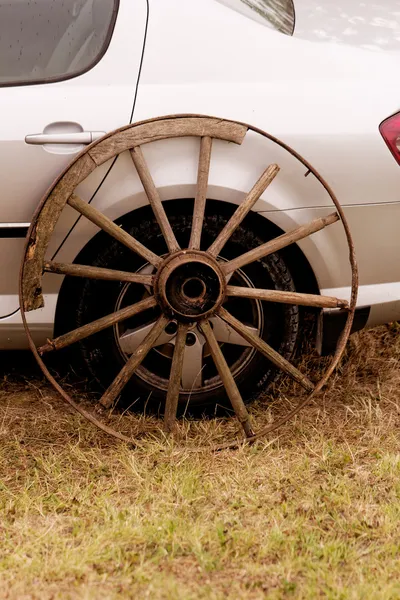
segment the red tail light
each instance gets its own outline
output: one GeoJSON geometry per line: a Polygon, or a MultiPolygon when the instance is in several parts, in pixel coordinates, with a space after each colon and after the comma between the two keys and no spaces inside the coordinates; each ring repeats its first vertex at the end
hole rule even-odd
{"type": "Polygon", "coordinates": [[[398,164],[400,164],[400,113],[396,113],[383,121],[379,127],[380,132],[384,140],[388,147],[398,164]]]}

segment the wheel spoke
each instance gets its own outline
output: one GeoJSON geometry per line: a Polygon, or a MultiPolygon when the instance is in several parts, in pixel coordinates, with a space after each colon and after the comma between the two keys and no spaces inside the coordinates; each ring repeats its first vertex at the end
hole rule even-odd
{"type": "Polygon", "coordinates": [[[192,343],[187,343],[185,348],[182,372],[182,387],[187,390],[199,389],[202,385],[203,353],[203,351],[205,342],[204,337],[200,334],[190,332],[189,335],[193,335],[192,343]]]}
{"type": "MultiPolygon", "coordinates": [[[[192,390],[201,387],[202,383],[203,350],[205,342],[204,337],[199,333],[190,332],[193,337],[193,343],[186,345],[184,354],[182,372],[182,384],[183,388],[192,390]]],[[[151,330],[154,325],[155,321],[125,332],[119,339],[119,343],[122,351],[129,355],[135,352],[137,348],[151,330]]],[[[176,332],[169,334],[165,329],[157,339],[154,348],[167,343],[176,344],[176,332]]],[[[233,333],[239,337],[231,327],[230,329],[233,333]]],[[[243,344],[247,345],[247,342],[242,339],[243,344]]],[[[224,324],[228,329],[228,325],[224,324]]]]}
{"type": "Polygon", "coordinates": [[[169,322],[168,318],[163,315],[161,315],[151,330],[126,363],[112,383],[110,385],[100,400],[100,404],[105,408],[109,408],[117,399],[137,368],[139,366],[155,343],[160,334],[169,322]]]}
{"type": "Polygon", "coordinates": [[[172,252],[178,251],[180,248],[165,211],[157,189],[152,178],[142,152],[140,145],[130,150],[132,159],[135,165],[136,169],[153,211],[164,237],[169,251],[172,252]]]}
{"type": "Polygon", "coordinates": [[[46,262],[44,266],[44,272],[55,273],[65,275],[94,279],[118,281],[122,282],[137,283],[149,286],[153,285],[153,278],[151,275],[147,275],[103,268],[86,265],[60,263],[54,262],[46,262]]]}
{"type": "Polygon", "coordinates": [[[246,408],[235,381],[223,355],[212,329],[208,321],[201,321],[201,329],[207,341],[215,365],[223,383],[236,415],[244,430],[247,437],[250,437],[254,435],[249,414],[246,408]]]}
{"type": "Polygon", "coordinates": [[[189,244],[189,248],[194,249],[200,249],[200,244],[207,193],[212,143],[212,138],[207,136],[201,138],[200,145],[200,150],[198,168],[197,185],[194,205],[192,225],[191,235],[189,244]]]}
{"type": "Polygon", "coordinates": [[[326,217],[318,218],[305,225],[299,227],[251,250],[226,263],[221,264],[222,269],[226,275],[234,271],[239,268],[273,253],[316,232],[321,230],[339,220],[339,215],[335,212],[326,217]]]}
{"type": "MultiPolygon", "coordinates": [[[[140,269],[139,273],[142,275],[148,276],[148,275],[152,276],[152,280],[154,281],[154,276],[156,269],[153,264],[148,264],[146,265],[140,269]]],[[[150,285],[145,284],[146,289],[150,295],[152,294],[152,290],[150,285]]]]}
{"type": "Polygon", "coordinates": [[[68,204],[94,224],[130,249],[155,266],[159,266],[163,260],[147,248],[132,236],[117,225],[102,213],[91,205],[84,201],[73,193],[68,200],[68,204]]]}
{"type": "MultiPolygon", "coordinates": [[[[127,330],[124,334],[119,337],[119,344],[123,352],[127,354],[131,354],[135,352],[137,348],[142,342],[154,326],[155,322],[154,320],[153,322],[136,328],[131,330],[127,330]]],[[[154,347],[169,343],[175,338],[176,333],[168,333],[164,330],[157,339],[154,347]]]]}
{"type": "MultiPolygon", "coordinates": [[[[213,332],[218,342],[223,343],[227,343],[235,345],[244,346],[252,346],[252,344],[245,339],[229,325],[219,317],[212,317],[209,319],[212,326],[213,332]]],[[[256,327],[246,326],[249,330],[256,335],[259,333],[256,327]]]]}
{"type": "Polygon", "coordinates": [[[272,302],[292,304],[312,307],[333,308],[343,308],[347,309],[349,306],[347,301],[339,299],[335,297],[285,291],[277,290],[261,289],[228,285],[226,292],[228,296],[236,297],[251,298],[272,302]]]}
{"type": "Polygon", "coordinates": [[[218,311],[219,316],[231,326],[246,339],[250,342],[252,346],[260,352],[276,366],[286,373],[301,385],[308,391],[312,391],[314,387],[313,383],[295,367],[278,353],[261,338],[248,330],[249,329],[222,307],[218,311]]]}
{"type": "Polygon", "coordinates": [[[153,296],[127,307],[82,326],[72,331],[62,335],[52,340],[48,340],[47,344],[39,348],[38,351],[41,354],[54,350],[58,350],[88,337],[117,323],[127,319],[146,310],[154,307],[157,303],[153,296]]]}
{"type": "Polygon", "coordinates": [[[181,379],[185,352],[186,338],[188,327],[188,325],[180,323],[178,327],[170,375],[164,415],[164,424],[166,432],[172,432],[175,426],[176,416],[179,398],[179,394],[181,383],[181,379]]]}
{"type": "Polygon", "coordinates": [[[212,256],[217,256],[230,237],[250,211],[254,205],[279,172],[279,165],[273,164],[266,169],[248,194],[245,199],[238,207],[235,212],[209,248],[208,251],[212,256]]]}

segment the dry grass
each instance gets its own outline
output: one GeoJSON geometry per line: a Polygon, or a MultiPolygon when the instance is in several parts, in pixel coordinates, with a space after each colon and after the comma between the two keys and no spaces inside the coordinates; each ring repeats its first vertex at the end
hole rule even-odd
{"type": "MultiPolygon", "coordinates": [[[[261,598],[400,599],[400,461],[399,438],[400,343],[396,326],[363,333],[352,339],[345,361],[324,395],[274,436],[253,447],[234,451],[193,453],[178,445],[150,441],[136,451],[109,439],[75,416],[27,366],[23,377],[15,373],[4,379],[0,396],[0,599],[106,599],[129,598],[184,599],[261,598]]],[[[197,433],[207,439],[210,423],[197,433]]]]}

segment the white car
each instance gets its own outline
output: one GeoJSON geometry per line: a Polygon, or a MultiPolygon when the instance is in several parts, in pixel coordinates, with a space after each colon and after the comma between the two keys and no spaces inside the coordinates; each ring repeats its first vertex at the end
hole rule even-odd
{"type": "MultiPolygon", "coordinates": [[[[264,187],[251,211],[218,256],[221,264],[279,235],[332,213],[332,200],[314,172],[319,172],[335,192],[352,231],[359,267],[359,292],[353,330],[400,319],[400,271],[398,267],[400,200],[400,83],[397,75],[400,56],[400,0],[382,0],[379,4],[352,2],[343,10],[332,0],[319,3],[312,0],[129,0],[0,1],[0,248],[0,347],[5,350],[27,348],[18,302],[18,276],[26,233],[40,199],[60,172],[89,144],[123,125],[169,115],[208,115],[251,126],[240,144],[216,139],[213,143],[201,244],[204,249],[212,243],[268,165],[277,163],[281,169],[269,187],[264,187]],[[257,131],[267,132],[291,146],[312,165],[312,173],[298,157],[257,131]]],[[[349,299],[351,279],[345,235],[339,223],[235,271],[228,282],[232,287],[263,288],[349,299]]],[[[44,307],[27,315],[37,345],[149,296],[149,286],[46,274],[43,279],[44,307]]],[[[79,186],[79,196],[158,255],[166,255],[164,239],[128,150],[102,163],[79,186]]],[[[171,137],[143,145],[143,154],[180,248],[188,247],[198,172],[199,140],[194,137],[171,137]]],[[[134,256],[68,205],[57,224],[46,255],[51,263],[80,264],[152,275],[156,268],[139,254],[134,256]]],[[[101,386],[106,387],[138,347],[157,320],[157,306],[74,344],[71,359],[83,364],[101,386]]],[[[231,297],[227,303],[232,314],[289,360],[305,338],[304,314],[297,304],[268,303],[246,297],[231,297]]],[[[195,325],[186,336],[179,403],[184,407],[188,398],[198,407],[224,402],[225,391],[211,357],[207,334],[195,325]]],[[[216,315],[209,320],[234,378],[246,400],[262,392],[275,376],[270,362],[216,315]]],[[[129,383],[131,401],[165,400],[179,318],[171,321],[129,383]]],[[[320,325],[319,350],[325,354],[335,348],[347,311],[324,308],[320,325]]],[[[188,280],[187,297],[199,298],[206,283],[199,268],[188,280]]]]}

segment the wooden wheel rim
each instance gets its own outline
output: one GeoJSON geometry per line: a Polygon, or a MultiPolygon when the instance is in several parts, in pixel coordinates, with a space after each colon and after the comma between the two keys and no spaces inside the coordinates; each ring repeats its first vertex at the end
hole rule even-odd
{"type": "MultiPolygon", "coordinates": [[[[332,189],[316,170],[300,155],[288,145],[269,134],[248,124],[198,115],[173,115],[144,121],[112,132],[85,148],[54,182],[42,199],[35,213],[28,231],[20,272],[19,289],[21,315],[30,347],[43,373],[67,403],[88,420],[107,433],[125,442],[137,444],[137,440],[126,436],[101,422],[97,416],[87,411],[71,398],[50,373],[34,343],[26,317],[26,312],[42,306],[41,277],[44,270],[66,274],[54,268],[54,264],[46,263],[44,256],[53,230],[66,203],[78,210],[83,209],[80,199],[74,195],[74,190],[96,167],[126,150],[130,150],[136,168],[141,170],[142,182],[171,253],[181,251],[156,193],[151,202],[153,184],[142,155],[140,146],[153,140],[191,135],[201,138],[197,190],[189,249],[196,249],[202,232],[196,224],[203,219],[207,188],[212,139],[216,138],[240,144],[248,130],[262,135],[287,151],[304,165],[318,180],[329,195],[338,214],[310,222],[308,235],[340,219],[345,233],[349,251],[349,261],[351,269],[351,294],[350,303],[331,298],[326,300],[337,301],[336,307],[346,307],[348,312],[346,322],[334,355],[322,378],[314,386],[308,386],[307,379],[299,374],[288,373],[310,391],[292,410],[266,427],[254,432],[249,416],[234,381],[228,392],[230,373],[224,373],[223,381],[238,419],[246,435],[245,441],[236,440],[216,445],[213,449],[233,448],[244,442],[252,442],[275,430],[292,417],[311,399],[317,395],[326,383],[340,360],[350,333],[357,301],[358,273],[354,247],[349,227],[342,209],[332,189]],[[49,233],[45,231],[40,243],[39,232],[44,222],[51,225],[49,233]],[[149,127],[158,133],[148,137],[149,127]]],[[[276,175],[280,168],[272,164],[263,174],[233,215],[239,214],[238,225],[253,205],[276,175]]],[[[166,431],[172,431],[175,422],[177,398],[180,384],[175,381],[171,383],[167,396],[165,415],[166,431]]],[[[200,326],[210,348],[217,368],[223,369],[223,357],[207,320],[200,321],[200,326]]],[[[179,323],[172,368],[178,369],[181,364],[188,325],[179,323]]],[[[229,228],[232,218],[207,251],[211,257],[217,257],[220,250],[232,234],[229,228]]],[[[162,264],[162,260],[144,247],[134,246],[133,251],[137,252],[158,267],[162,264]]],[[[245,337],[239,323],[221,307],[218,315],[245,337]]],[[[167,316],[162,315],[154,328],[153,337],[159,334],[168,321],[167,316]]],[[[222,267],[226,276],[241,265],[235,259],[222,267]]],[[[247,264],[266,254],[254,257],[254,252],[250,250],[247,264]]],[[[266,349],[257,347],[258,340],[251,339],[253,346],[262,352],[266,349]]],[[[226,291],[234,296],[236,292],[228,285],[226,291]]],[[[281,248],[278,243],[270,252],[281,248]]],[[[286,241],[295,230],[286,235],[286,241]]],[[[47,349],[53,349],[50,341],[47,349]]]]}

